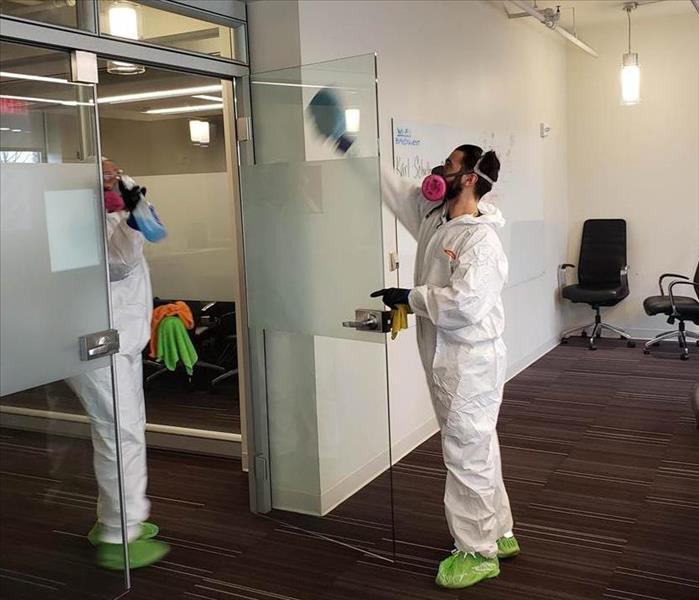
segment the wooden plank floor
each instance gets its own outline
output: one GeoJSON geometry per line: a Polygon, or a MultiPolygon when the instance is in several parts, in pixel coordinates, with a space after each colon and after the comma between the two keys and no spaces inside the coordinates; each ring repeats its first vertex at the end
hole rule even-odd
{"type": "MultiPolygon", "coordinates": [[[[382,476],[323,520],[275,512],[265,519],[247,513],[247,484],[235,461],[151,451],[149,458],[153,518],[174,550],[160,565],[133,572],[133,589],[126,597],[131,600],[372,600],[493,599],[508,596],[540,600],[697,600],[699,593],[699,436],[687,400],[699,377],[699,352],[693,348],[691,361],[681,362],[672,344],[649,356],[606,339],[594,353],[577,343],[555,349],[507,385],[499,426],[505,476],[523,555],[501,564],[501,577],[464,591],[442,591],[432,584],[436,567],[451,546],[442,511],[443,468],[438,437],[432,438],[399,463],[393,473],[396,545],[392,544],[389,476],[382,476]]],[[[47,437],[3,429],[0,502],[3,520],[0,598],[99,599],[112,597],[119,579],[92,566],[92,551],[81,536],[92,525],[95,492],[90,470],[90,449],[80,440],[67,440],[69,448],[47,454],[47,437]],[[55,456],[64,457],[57,468],[55,456]]]]}

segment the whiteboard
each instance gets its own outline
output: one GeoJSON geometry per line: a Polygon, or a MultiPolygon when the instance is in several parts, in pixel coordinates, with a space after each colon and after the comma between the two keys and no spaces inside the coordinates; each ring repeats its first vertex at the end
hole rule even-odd
{"type": "MultiPolygon", "coordinates": [[[[479,131],[439,124],[429,124],[393,119],[393,153],[394,167],[401,175],[420,183],[434,166],[441,164],[456,147],[463,144],[475,144],[486,150],[495,150],[501,162],[499,178],[492,191],[482,198],[500,207],[507,224],[499,232],[510,266],[508,288],[541,276],[545,271],[545,236],[542,187],[541,141],[537,131],[527,132],[479,131]]],[[[400,287],[412,287],[415,255],[415,241],[400,223],[398,229],[398,249],[401,261],[399,283],[400,287]]]]}

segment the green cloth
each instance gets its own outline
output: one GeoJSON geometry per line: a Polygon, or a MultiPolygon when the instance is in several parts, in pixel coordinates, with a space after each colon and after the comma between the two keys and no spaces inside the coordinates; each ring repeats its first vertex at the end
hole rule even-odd
{"type": "Polygon", "coordinates": [[[198,360],[198,356],[183,322],[178,316],[168,316],[163,319],[158,327],[157,358],[162,360],[168,370],[173,371],[176,369],[178,361],[182,363],[187,371],[188,375],[192,375],[194,366],[198,360]]]}

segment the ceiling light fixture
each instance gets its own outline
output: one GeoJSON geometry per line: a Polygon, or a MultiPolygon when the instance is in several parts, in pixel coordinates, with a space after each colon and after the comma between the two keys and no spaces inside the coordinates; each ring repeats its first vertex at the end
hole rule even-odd
{"type": "Polygon", "coordinates": [[[118,37],[134,40],[140,39],[139,15],[136,6],[130,2],[121,1],[113,3],[108,10],[108,20],[109,34],[118,37]]]}
{"type": "MultiPolygon", "coordinates": [[[[0,77],[12,79],[16,79],[38,81],[45,82],[66,84],[71,83],[66,79],[57,78],[34,75],[21,73],[16,73],[0,71],[0,77]]],[[[82,85],[87,85],[85,84],[79,84],[82,85]]]]}
{"type": "Polygon", "coordinates": [[[216,102],[220,103],[223,102],[222,97],[213,96],[207,95],[203,94],[205,95],[195,95],[192,97],[199,99],[216,102]]]}
{"type": "MultiPolygon", "coordinates": [[[[109,34],[116,37],[134,40],[139,40],[141,36],[140,31],[139,14],[136,6],[130,2],[120,1],[111,5],[107,12],[109,34]]],[[[144,73],[146,69],[143,65],[139,65],[122,61],[112,60],[107,62],[107,72],[111,74],[124,75],[136,75],[144,73]]]]}
{"type": "Polygon", "coordinates": [[[33,97],[29,97],[10,95],[0,94],[0,98],[6,99],[19,100],[30,102],[53,104],[57,104],[67,106],[93,106],[93,102],[85,102],[62,100],[33,97]]]}
{"type": "Polygon", "coordinates": [[[217,110],[223,109],[223,104],[209,104],[205,105],[201,105],[185,106],[155,109],[144,111],[147,114],[173,114],[193,112],[199,112],[217,110]]]}
{"type": "Polygon", "coordinates": [[[360,109],[353,108],[351,109],[346,109],[345,111],[346,131],[349,133],[358,133],[360,130],[360,109]]]}
{"type": "MultiPolygon", "coordinates": [[[[164,90],[111,96],[102,97],[97,100],[99,104],[105,103],[110,104],[133,102],[143,100],[188,96],[210,92],[221,91],[222,87],[221,84],[164,90]]],[[[220,98],[215,99],[220,102],[220,98]]]]}
{"type": "Polygon", "coordinates": [[[196,145],[205,146],[209,144],[210,140],[210,126],[209,122],[201,120],[189,120],[190,140],[196,145]]]}
{"type": "Polygon", "coordinates": [[[111,74],[120,75],[137,75],[145,73],[146,69],[145,66],[121,61],[111,60],[107,62],[107,72],[111,74]]]}
{"type": "Polygon", "coordinates": [[[640,101],[640,66],[638,54],[631,51],[631,20],[630,15],[632,10],[635,10],[638,6],[636,2],[629,2],[624,5],[623,10],[626,11],[628,20],[628,52],[623,54],[622,60],[621,79],[621,101],[623,105],[637,105],[640,101]]]}

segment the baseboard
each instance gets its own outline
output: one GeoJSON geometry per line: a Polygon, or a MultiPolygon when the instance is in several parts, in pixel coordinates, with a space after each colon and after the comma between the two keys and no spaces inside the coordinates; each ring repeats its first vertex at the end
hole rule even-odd
{"type": "Polygon", "coordinates": [[[320,499],[321,516],[324,516],[333,510],[368,484],[378,476],[386,471],[389,463],[389,455],[388,450],[382,452],[373,459],[346,477],[329,489],[321,494],[320,499]]]}
{"type": "MultiPolygon", "coordinates": [[[[625,331],[635,340],[650,340],[663,333],[674,330],[677,330],[677,324],[673,325],[666,324],[666,327],[660,328],[625,328],[617,323],[611,323],[614,325],[619,327],[625,331]]],[[[699,329],[690,323],[685,323],[687,331],[690,331],[699,333],[699,329]]],[[[612,333],[608,331],[603,331],[603,337],[608,337],[613,340],[616,336],[612,333]]],[[[567,328],[567,331],[573,329],[573,327],[581,328],[588,323],[581,323],[578,325],[567,328]]]]}
{"type": "MultiPolygon", "coordinates": [[[[635,339],[640,340],[649,340],[654,338],[659,335],[670,331],[677,330],[677,324],[674,326],[668,324],[666,328],[660,329],[630,329],[626,331],[635,339]]],[[[687,331],[699,332],[699,329],[686,324],[687,331]]]]}
{"type": "MultiPolygon", "coordinates": [[[[88,418],[84,415],[25,409],[14,407],[0,407],[0,426],[13,429],[70,437],[90,439],[91,435],[90,427],[88,418]],[[23,413],[38,413],[36,414],[21,414],[23,413]]],[[[240,441],[225,439],[210,439],[199,435],[193,436],[161,431],[162,427],[148,424],[146,434],[146,443],[148,447],[199,454],[204,454],[239,459],[241,455],[241,445],[240,441]]],[[[179,429],[186,431],[183,427],[179,429]]]]}
{"type": "Polygon", "coordinates": [[[560,344],[560,336],[555,336],[518,361],[509,365],[506,380],[509,381],[548,353],[560,344]]]}
{"type": "Polygon", "coordinates": [[[275,489],[272,486],[272,509],[279,510],[314,516],[321,516],[321,501],[319,495],[295,490],[283,489],[275,489]]]}
{"type": "Polygon", "coordinates": [[[432,417],[409,434],[400,440],[392,444],[392,462],[394,465],[427,440],[439,431],[439,427],[435,417],[432,417]]]}

